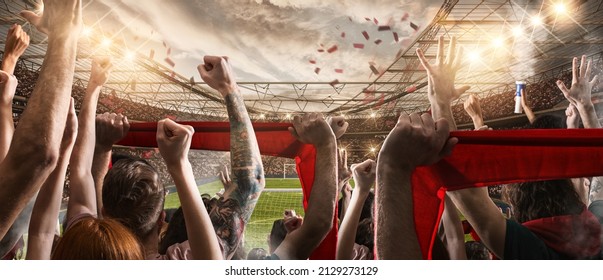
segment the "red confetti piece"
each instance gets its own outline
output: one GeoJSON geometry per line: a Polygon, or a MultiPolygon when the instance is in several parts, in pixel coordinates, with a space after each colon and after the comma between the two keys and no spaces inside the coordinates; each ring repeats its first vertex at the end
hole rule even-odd
{"type": "Polygon", "coordinates": [[[349,21],[352,22],[354,21],[352,19],[349,15],[348,17],[349,21]]]}
{"type": "Polygon", "coordinates": [[[404,90],[408,93],[412,93],[416,91],[417,89],[418,88],[414,85],[408,87],[404,90]]]}
{"type": "Polygon", "coordinates": [[[416,31],[420,30],[419,29],[419,26],[411,22],[410,23],[410,27],[414,29],[416,31]]]}
{"type": "Polygon", "coordinates": [[[365,48],[364,47],[364,44],[359,43],[355,43],[353,44],[354,48],[361,49],[365,48]]]}
{"type": "Polygon", "coordinates": [[[379,21],[375,18],[373,18],[374,23],[377,25],[379,24],[379,21]]]}
{"type": "Polygon", "coordinates": [[[397,32],[393,32],[393,35],[395,42],[399,42],[399,37],[397,32]]]}
{"type": "Polygon", "coordinates": [[[369,40],[370,38],[368,32],[364,31],[363,30],[362,35],[366,38],[364,39],[369,40]]]}
{"type": "Polygon", "coordinates": [[[176,66],[175,65],[175,62],[171,59],[168,57],[169,58],[165,58],[165,62],[167,63],[172,67],[176,66]]]}
{"type": "Polygon", "coordinates": [[[150,51],[149,57],[152,61],[154,58],[155,52],[152,48],[150,51]]]}
{"type": "Polygon", "coordinates": [[[324,52],[326,50],[322,49],[318,49],[317,51],[320,52],[324,52]]]}
{"type": "Polygon", "coordinates": [[[167,49],[167,54],[168,56],[172,54],[171,53],[172,49],[170,48],[167,49]]]}
{"type": "Polygon", "coordinates": [[[377,46],[378,45],[383,42],[382,41],[381,39],[380,39],[379,39],[374,42],[377,46]]]}
{"type": "Polygon", "coordinates": [[[371,19],[367,17],[365,17],[366,22],[367,21],[371,21],[371,19]]]}
{"type": "Polygon", "coordinates": [[[334,87],[336,87],[334,86],[340,83],[338,79],[337,79],[335,80],[334,80],[331,82],[330,83],[331,86],[334,87]]]}
{"type": "Polygon", "coordinates": [[[401,21],[405,21],[409,18],[409,14],[407,13],[406,13],[402,16],[401,21]]]}
{"type": "Polygon", "coordinates": [[[334,45],[326,51],[329,53],[332,53],[338,50],[338,49],[337,45],[334,45]]]}
{"type": "Polygon", "coordinates": [[[384,26],[380,26],[378,27],[378,31],[387,31],[391,30],[391,27],[386,25],[384,26]]]}
{"type": "Polygon", "coordinates": [[[163,45],[163,46],[167,48],[167,45],[165,41],[162,41],[163,45]]]}
{"type": "Polygon", "coordinates": [[[345,38],[346,35],[345,32],[342,32],[341,35],[342,38],[345,38]]]}
{"type": "Polygon", "coordinates": [[[335,72],[338,73],[343,73],[343,69],[335,69],[335,72]]]}
{"type": "Polygon", "coordinates": [[[316,60],[309,60],[309,63],[312,64],[316,64],[316,60]]]}
{"type": "Polygon", "coordinates": [[[314,72],[317,74],[319,74],[321,69],[317,67],[318,68],[315,68],[314,72]]]}

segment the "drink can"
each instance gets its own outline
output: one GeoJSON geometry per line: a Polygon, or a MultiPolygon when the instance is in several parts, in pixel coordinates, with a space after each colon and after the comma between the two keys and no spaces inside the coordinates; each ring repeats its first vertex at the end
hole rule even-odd
{"type": "Polygon", "coordinates": [[[514,113],[520,114],[522,113],[521,98],[521,92],[522,88],[525,92],[526,88],[526,82],[524,81],[516,81],[516,85],[515,104],[515,108],[514,113]]]}

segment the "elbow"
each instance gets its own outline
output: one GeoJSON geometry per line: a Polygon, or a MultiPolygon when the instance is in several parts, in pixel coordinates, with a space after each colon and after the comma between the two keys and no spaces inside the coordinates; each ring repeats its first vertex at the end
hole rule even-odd
{"type": "Polygon", "coordinates": [[[31,170],[51,170],[55,168],[58,162],[60,156],[58,150],[52,148],[47,145],[33,145],[23,150],[18,156],[18,160],[20,161],[31,170]]]}

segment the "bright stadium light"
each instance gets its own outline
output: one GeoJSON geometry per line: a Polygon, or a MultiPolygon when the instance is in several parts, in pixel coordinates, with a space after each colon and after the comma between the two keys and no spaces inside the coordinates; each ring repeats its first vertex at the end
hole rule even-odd
{"type": "Polygon", "coordinates": [[[478,51],[474,51],[469,53],[468,54],[468,59],[472,62],[476,62],[481,60],[481,56],[479,52],[478,51]]]}
{"type": "Polygon", "coordinates": [[[132,51],[127,51],[124,57],[127,61],[134,61],[135,57],[136,57],[136,53],[135,53],[132,51]]]}
{"type": "Polygon", "coordinates": [[[557,14],[565,14],[567,11],[567,5],[566,7],[565,3],[559,2],[554,5],[554,8],[557,14]]]}
{"type": "Polygon", "coordinates": [[[289,119],[291,118],[291,114],[286,114],[286,118],[289,119]]]}
{"type": "Polygon", "coordinates": [[[266,117],[265,114],[261,114],[260,117],[262,119],[264,119],[266,117]]]}
{"type": "Polygon", "coordinates": [[[375,113],[371,113],[370,117],[371,116],[373,118],[377,117],[376,116],[376,114],[375,113]]]}
{"type": "Polygon", "coordinates": [[[371,152],[375,152],[377,150],[373,147],[371,148],[370,149],[371,152]]]}
{"type": "Polygon", "coordinates": [[[85,37],[89,37],[92,33],[92,28],[87,26],[85,26],[82,31],[82,35],[85,37]]]}
{"type": "Polygon", "coordinates": [[[534,26],[537,26],[542,25],[543,21],[541,17],[538,15],[531,17],[531,21],[534,26]]]}
{"type": "Polygon", "coordinates": [[[502,47],[504,44],[504,38],[500,37],[497,37],[492,40],[492,44],[493,46],[499,48],[497,47],[502,47]]]}
{"type": "Polygon", "coordinates": [[[522,36],[524,32],[522,27],[520,26],[515,26],[512,30],[514,36],[516,37],[520,37],[522,36]]]}
{"type": "Polygon", "coordinates": [[[107,47],[111,46],[112,42],[111,39],[107,38],[104,38],[101,43],[101,44],[103,47],[107,47]]]}

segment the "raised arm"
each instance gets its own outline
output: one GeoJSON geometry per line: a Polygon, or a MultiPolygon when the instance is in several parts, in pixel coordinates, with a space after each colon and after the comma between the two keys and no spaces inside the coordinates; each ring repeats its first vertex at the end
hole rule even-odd
{"type": "Polygon", "coordinates": [[[429,114],[412,114],[410,115],[401,115],[396,125],[384,142],[378,157],[376,195],[376,223],[375,234],[376,254],[379,259],[422,259],[421,251],[417,237],[414,222],[411,180],[412,173],[417,166],[428,165],[438,162],[441,158],[449,154],[458,140],[454,138],[449,138],[449,128],[448,123],[444,118],[435,122],[429,114]]]}
{"type": "Polygon", "coordinates": [[[316,157],[315,176],[303,223],[299,229],[287,235],[281,244],[273,253],[281,259],[292,259],[303,260],[308,258],[326,236],[332,227],[338,188],[337,161],[337,147],[335,135],[320,113],[306,114],[302,117],[294,116],[293,125],[289,130],[295,138],[304,143],[313,145],[316,149],[316,157]]]}
{"type": "MultiPolygon", "coordinates": [[[[76,215],[83,214],[97,215],[97,200],[93,176],[91,172],[96,140],[95,120],[97,104],[101,89],[108,79],[111,67],[111,63],[109,59],[93,59],[91,74],[78,118],[78,131],[77,138],[70,161],[70,172],[69,176],[70,184],[70,195],[67,213],[67,221],[71,221],[76,215]]],[[[123,116],[117,115],[117,121],[122,122],[123,116]]]]}
{"type": "Polygon", "coordinates": [[[579,128],[580,118],[580,114],[577,109],[575,105],[570,103],[566,109],[565,113],[566,115],[566,125],[568,129],[575,129],[579,128]]]}
{"type": "Polygon", "coordinates": [[[577,108],[585,128],[602,128],[598,120],[594,106],[591,99],[592,88],[597,82],[599,76],[595,76],[591,81],[591,61],[586,62],[586,56],[582,56],[579,70],[578,68],[578,58],[573,59],[572,69],[573,75],[571,88],[569,90],[561,80],[557,81],[558,88],[563,92],[566,99],[577,108]]]}
{"type": "Polygon", "coordinates": [[[23,114],[18,128],[15,132],[9,151],[5,159],[0,165],[0,212],[0,238],[2,237],[26,204],[40,188],[58,162],[60,146],[68,113],[73,79],[78,38],[82,24],[81,15],[81,0],[46,0],[42,15],[36,15],[32,12],[23,12],[22,15],[39,30],[44,32],[48,35],[46,55],[36,85],[28,102],[28,106],[23,114]]]}
{"type": "Polygon", "coordinates": [[[456,38],[452,37],[447,54],[445,57],[444,37],[440,36],[438,40],[438,47],[436,63],[430,64],[421,49],[417,49],[417,54],[421,63],[428,74],[428,96],[431,106],[433,118],[438,119],[443,118],[447,120],[452,131],[457,130],[451,108],[451,102],[459,97],[471,87],[467,86],[459,88],[455,88],[455,82],[456,72],[460,69],[462,60],[462,49],[456,47],[456,38]]]}
{"type": "Polygon", "coordinates": [[[194,258],[200,260],[219,260],[223,259],[222,253],[209,215],[203,202],[196,183],[191,165],[188,159],[188,155],[194,130],[191,126],[186,126],[180,125],[168,119],[158,122],[157,133],[157,140],[160,152],[166,163],[168,170],[174,181],[182,207],[183,212],[186,223],[186,230],[191,249],[191,253],[194,258]]]}
{"type": "Polygon", "coordinates": [[[13,118],[12,103],[18,82],[16,78],[8,73],[0,70],[0,145],[0,163],[4,160],[8,152],[14,133],[14,123],[13,118]]]}
{"type": "Polygon", "coordinates": [[[534,123],[536,117],[533,111],[529,105],[527,99],[528,99],[526,90],[525,89],[521,89],[521,105],[528,119],[530,124],[534,123]]]}
{"type": "Polygon", "coordinates": [[[233,177],[233,186],[209,213],[217,234],[221,241],[225,260],[229,259],[236,250],[243,234],[245,225],[249,220],[259,197],[265,185],[264,171],[256,138],[243,98],[235,81],[235,77],[227,58],[211,56],[205,56],[203,65],[198,66],[202,79],[211,87],[217,90],[224,97],[229,117],[230,125],[231,165],[233,177]]]}
{"type": "Polygon", "coordinates": [[[361,213],[364,203],[370,192],[370,188],[374,185],[376,177],[376,162],[369,159],[357,165],[352,165],[352,169],[355,185],[350,204],[344,217],[338,235],[337,251],[336,258],[339,260],[349,260],[353,258],[353,249],[355,241],[356,233],[361,213]]]}
{"type": "Polygon", "coordinates": [[[451,260],[466,260],[467,258],[465,247],[465,243],[464,234],[461,221],[456,207],[448,195],[446,195],[445,200],[445,206],[441,221],[441,225],[444,227],[445,240],[444,242],[451,260]]]}
{"type": "Polygon", "coordinates": [[[29,35],[24,31],[20,25],[14,24],[8,31],[2,62],[1,70],[6,72],[11,75],[14,75],[14,70],[19,59],[23,54],[29,45],[30,41],[29,35]]]}
{"type": "Polygon", "coordinates": [[[62,193],[68,164],[70,156],[76,138],[78,122],[72,99],[71,108],[68,117],[61,146],[59,162],[54,170],[43,185],[39,192],[33,209],[29,226],[27,254],[26,258],[29,260],[49,260],[51,256],[52,246],[56,232],[57,223],[61,202],[62,193]]]}
{"type": "Polygon", "coordinates": [[[465,110],[471,118],[473,122],[475,131],[476,130],[480,130],[484,128],[485,126],[483,118],[483,116],[479,98],[475,95],[471,94],[464,103],[464,108],[465,110]]]}
{"type": "Polygon", "coordinates": [[[111,160],[112,149],[113,145],[121,140],[128,134],[130,126],[129,122],[126,116],[123,116],[112,113],[105,113],[96,116],[96,145],[94,151],[94,155],[91,172],[94,182],[96,193],[96,200],[98,213],[98,217],[102,217],[101,209],[103,209],[102,196],[102,189],[104,178],[108,171],[111,160]]]}

